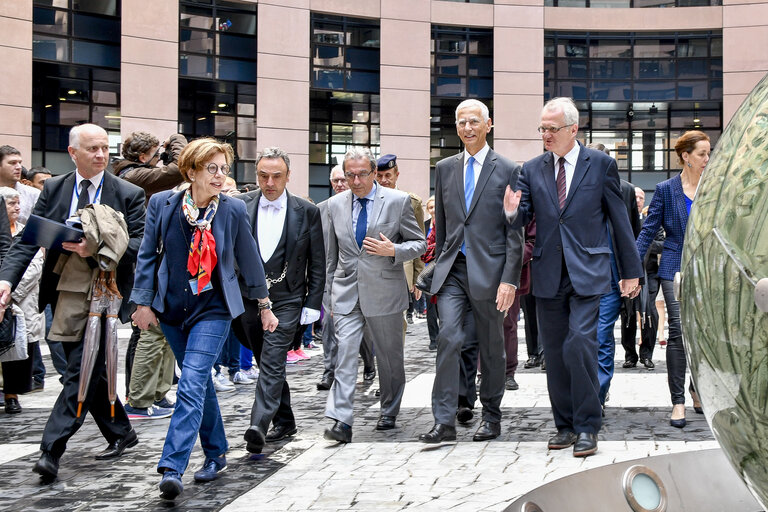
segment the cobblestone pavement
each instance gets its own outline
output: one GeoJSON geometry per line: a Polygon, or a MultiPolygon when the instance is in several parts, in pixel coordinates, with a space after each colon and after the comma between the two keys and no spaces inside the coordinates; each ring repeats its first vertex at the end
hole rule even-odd
{"type": "MultiPolygon", "coordinates": [[[[227,470],[217,482],[196,485],[190,475],[202,464],[202,453],[197,445],[184,479],[185,491],[173,505],[159,500],[157,465],[168,424],[168,419],[134,421],[141,442],[116,461],[98,462],[92,456],[107,445],[90,417],[70,442],[61,462],[59,479],[45,486],[31,470],[38,456],[43,426],[60,388],[49,358],[45,357],[49,372],[44,391],[20,397],[24,413],[12,416],[0,412],[0,510],[29,511],[132,510],[258,511],[340,510],[503,510],[513,499],[538,486],[573,473],[619,461],[717,446],[703,416],[688,408],[688,426],[681,430],[668,425],[669,404],[663,347],[655,351],[656,370],[622,369],[623,350],[617,345],[617,366],[596,456],[576,460],[569,450],[548,451],[545,443],[554,430],[546,389],[545,373],[538,369],[522,369],[526,356],[524,341],[520,345],[520,368],[516,377],[521,389],[506,392],[502,405],[502,434],[496,441],[477,443],[470,441],[479,420],[466,427],[458,426],[458,442],[435,446],[418,443],[417,436],[431,429],[430,394],[436,353],[427,351],[426,323],[417,319],[406,339],[407,387],[395,431],[375,432],[379,404],[374,395],[376,385],[363,386],[361,369],[356,399],[353,443],[345,446],[323,440],[323,430],[332,423],[323,416],[327,393],[314,387],[322,372],[322,350],[311,351],[311,360],[287,367],[299,432],[293,439],[267,446],[263,455],[250,457],[241,436],[247,426],[254,386],[238,386],[235,392],[220,394],[219,399],[230,444],[227,470]]],[[[123,347],[130,330],[120,330],[123,347]]]]}

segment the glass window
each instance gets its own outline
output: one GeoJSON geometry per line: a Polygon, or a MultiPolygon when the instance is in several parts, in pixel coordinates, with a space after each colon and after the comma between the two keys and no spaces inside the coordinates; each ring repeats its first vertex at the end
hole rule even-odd
{"type": "MultiPolygon", "coordinates": [[[[232,12],[219,10],[217,19],[218,23],[217,27],[220,32],[226,32],[250,35],[256,35],[256,15],[239,12],[232,12]]],[[[243,8],[248,4],[242,4],[243,8]]]]}
{"type": "Polygon", "coordinates": [[[221,58],[217,59],[218,69],[217,78],[223,80],[229,80],[247,82],[255,82],[257,75],[256,61],[237,60],[221,58]]]}
{"type": "Polygon", "coordinates": [[[626,82],[599,82],[595,81],[592,85],[591,99],[595,101],[616,101],[614,100],[625,101],[631,99],[631,84],[626,82]]]}
{"type": "Polygon", "coordinates": [[[92,42],[73,40],[72,60],[74,63],[98,66],[111,67],[120,68],[120,50],[119,46],[115,46],[92,42]]]}
{"type": "Polygon", "coordinates": [[[207,30],[212,30],[214,27],[212,13],[211,9],[203,9],[187,6],[182,4],[180,7],[180,28],[193,28],[207,30]]]}
{"type": "Polygon", "coordinates": [[[344,66],[344,61],[343,48],[335,46],[316,45],[315,47],[313,63],[315,66],[338,67],[340,68],[344,66]]]}
{"type": "Polygon", "coordinates": [[[469,97],[476,98],[488,98],[493,96],[493,80],[490,79],[469,78],[469,97]]]}
{"type": "Polygon", "coordinates": [[[636,60],[634,64],[634,79],[675,78],[675,59],[663,60],[655,59],[653,60],[636,60]]]}
{"type": "Polygon", "coordinates": [[[638,39],[635,43],[634,58],[650,58],[671,57],[675,57],[676,48],[674,39],[638,39]]]}
{"type": "Polygon", "coordinates": [[[34,31],[66,36],[68,33],[69,13],[65,11],[54,10],[35,7],[33,11],[33,21],[34,31]]]}
{"type": "Polygon", "coordinates": [[[179,75],[203,78],[213,78],[213,58],[199,55],[194,55],[180,54],[179,71],[179,75]]]}
{"type": "Polygon", "coordinates": [[[598,39],[590,41],[590,58],[628,58],[632,56],[631,44],[629,40],[598,39]]]}
{"type": "Polygon", "coordinates": [[[67,39],[58,38],[33,34],[33,58],[53,61],[66,62],[70,60],[69,53],[69,45],[67,39]]]}
{"type": "Polygon", "coordinates": [[[246,37],[229,34],[221,34],[218,36],[219,42],[219,55],[227,57],[238,57],[247,59],[252,58],[256,51],[256,40],[252,37],[246,37]]]}
{"type": "Polygon", "coordinates": [[[705,78],[709,75],[708,68],[708,62],[705,60],[698,60],[680,59],[678,63],[678,74],[679,78],[705,78]]]}
{"type": "Polygon", "coordinates": [[[73,10],[93,13],[108,16],[116,17],[120,15],[119,8],[119,4],[118,0],[72,0],[72,4],[73,10]]]}
{"type": "Polygon", "coordinates": [[[348,48],[346,51],[346,67],[354,69],[372,70],[379,71],[379,49],[355,48],[348,48]]]}
{"type": "Polygon", "coordinates": [[[109,42],[119,43],[121,33],[119,20],[75,13],[73,16],[73,36],[79,38],[83,38],[109,42]]]}

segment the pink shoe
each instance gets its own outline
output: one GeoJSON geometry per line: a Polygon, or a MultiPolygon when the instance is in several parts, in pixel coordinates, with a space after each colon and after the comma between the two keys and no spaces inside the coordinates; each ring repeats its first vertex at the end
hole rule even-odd
{"type": "Polygon", "coordinates": [[[300,358],[296,352],[291,350],[287,352],[287,356],[286,363],[289,364],[294,364],[303,358],[300,358]]]}
{"type": "Polygon", "coordinates": [[[294,351],[296,356],[303,360],[308,360],[312,357],[310,356],[304,352],[302,348],[300,348],[294,351]]]}

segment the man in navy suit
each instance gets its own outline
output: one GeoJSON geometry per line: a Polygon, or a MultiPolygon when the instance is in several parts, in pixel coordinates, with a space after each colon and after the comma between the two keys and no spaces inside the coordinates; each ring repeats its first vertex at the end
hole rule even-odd
{"type": "Polygon", "coordinates": [[[597,360],[598,346],[596,334],[600,296],[611,289],[610,247],[607,237],[606,221],[611,220],[615,235],[615,255],[623,274],[619,283],[622,296],[635,297],[639,292],[639,277],[643,274],[620,190],[616,160],[601,152],[585,147],[576,140],[579,114],[571,98],[553,98],[543,107],[539,129],[546,152],[524,164],[515,193],[508,187],[505,194],[504,207],[507,220],[514,227],[524,226],[536,214],[537,234],[531,265],[533,289],[538,313],[543,320],[539,327],[547,365],[547,382],[557,433],[548,443],[549,449],[562,449],[574,445],[574,456],[589,456],[597,451],[597,433],[601,426],[601,408],[598,392],[597,360]]]}
{"type": "MultiPolygon", "coordinates": [[[[129,244],[116,269],[116,281],[123,300],[119,315],[122,322],[130,320],[130,308],[128,301],[132,288],[136,257],[143,236],[145,215],[143,190],[105,171],[109,160],[109,141],[107,131],[91,123],[75,126],[70,132],[68,152],[76,166],[75,171],[47,180],[32,213],[62,223],[88,204],[104,204],[123,214],[128,228],[129,244]]],[[[119,457],[126,449],[136,445],[139,441],[118,397],[114,405],[114,418],[112,418],[108,397],[103,335],[102,336],[89,391],[83,404],[82,414],[77,415],[78,387],[83,346],[82,340],[62,343],[68,366],[63,376],[63,387],[47,421],[41,441],[42,455],[32,470],[49,482],[57,476],[60,458],[64,453],[68,440],[83,424],[89,412],[109,444],[106,450],[96,455],[98,460],[119,457]]],[[[78,243],[66,242],[47,251],[40,288],[39,304],[42,310],[49,303],[54,309],[54,319],[59,296],[58,286],[59,276],[53,269],[62,254],[75,253],[93,267],[97,264],[84,238],[78,243]]],[[[17,238],[0,267],[0,307],[8,306],[10,291],[18,284],[30,261],[38,251],[38,247],[17,238]]]]}

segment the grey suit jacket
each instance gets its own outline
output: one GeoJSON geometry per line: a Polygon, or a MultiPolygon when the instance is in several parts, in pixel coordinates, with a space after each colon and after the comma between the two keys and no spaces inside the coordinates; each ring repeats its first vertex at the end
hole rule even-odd
{"type": "Polygon", "coordinates": [[[364,316],[382,316],[404,311],[408,305],[408,289],[402,262],[414,259],[426,251],[426,241],[416,219],[407,193],[378,186],[368,225],[367,236],[378,238],[381,232],[395,244],[395,258],[368,254],[365,250],[358,247],[352,225],[352,203],[354,196],[350,189],[328,199],[326,220],[328,224],[327,247],[327,280],[326,289],[331,293],[331,309],[334,314],[349,314],[359,300],[361,310],[364,316]]]}
{"type": "Polygon", "coordinates": [[[494,300],[500,283],[507,283],[518,287],[522,265],[524,244],[523,228],[511,228],[506,222],[503,209],[503,198],[507,184],[515,189],[521,166],[491,150],[487,154],[475,188],[473,198],[468,212],[464,200],[463,152],[442,160],[436,164],[435,213],[436,244],[435,249],[436,266],[434,271],[431,292],[438,294],[451,269],[462,244],[466,242],[466,254],[469,294],[476,300],[494,300]]]}
{"type": "MultiPolygon", "coordinates": [[[[324,245],[327,254],[328,242],[329,223],[328,216],[328,199],[317,204],[320,214],[322,226],[323,238],[324,245]]],[[[322,306],[325,311],[330,311],[331,307],[331,295],[330,291],[326,286],[324,290],[322,301],[322,306]]],[[[325,283],[327,286],[327,278],[325,283]]]]}

